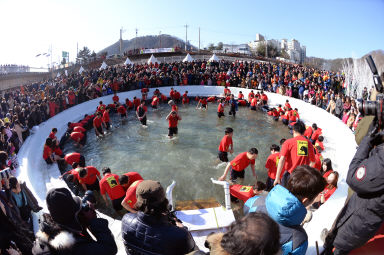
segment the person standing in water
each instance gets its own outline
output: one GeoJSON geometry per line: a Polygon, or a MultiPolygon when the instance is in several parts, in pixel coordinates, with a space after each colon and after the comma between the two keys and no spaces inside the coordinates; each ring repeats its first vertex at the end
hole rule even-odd
{"type": "Polygon", "coordinates": [[[136,113],[137,117],[143,126],[146,126],[147,124],[147,119],[146,115],[147,111],[147,107],[145,105],[145,100],[141,100],[141,104],[137,107],[136,113]]]}
{"type": "Polygon", "coordinates": [[[166,118],[169,122],[169,132],[168,134],[169,138],[173,138],[173,135],[177,135],[178,131],[178,126],[177,128],[178,122],[178,121],[182,119],[178,114],[176,111],[171,111],[166,118]]]}

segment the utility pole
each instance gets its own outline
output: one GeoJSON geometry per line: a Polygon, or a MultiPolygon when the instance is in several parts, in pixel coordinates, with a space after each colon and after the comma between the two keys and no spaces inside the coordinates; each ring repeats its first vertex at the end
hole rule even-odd
{"type": "Polygon", "coordinates": [[[161,48],[161,31],[159,31],[159,39],[160,43],[159,41],[160,47],[158,48],[161,48]]]}
{"type": "Polygon", "coordinates": [[[198,52],[200,52],[200,26],[199,29],[199,47],[198,52]]]}
{"type": "Polygon", "coordinates": [[[122,55],[122,32],[123,28],[120,28],[120,42],[119,40],[120,44],[120,47],[119,54],[122,55]]]}
{"type": "Polygon", "coordinates": [[[265,36],[266,48],[266,58],[268,58],[268,49],[267,46],[268,48],[268,43],[267,36],[265,36]]]}
{"type": "Polygon", "coordinates": [[[187,37],[187,30],[188,26],[186,23],[185,27],[186,29],[186,34],[185,47],[185,51],[187,51],[187,42],[188,44],[187,37]]]}
{"type": "Polygon", "coordinates": [[[137,47],[137,38],[138,30],[136,27],[135,32],[136,32],[135,43],[135,51],[137,47]]]}
{"type": "Polygon", "coordinates": [[[76,63],[77,65],[78,57],[78,41],[77,44],[77,50],[76,59],[76,63]]]}

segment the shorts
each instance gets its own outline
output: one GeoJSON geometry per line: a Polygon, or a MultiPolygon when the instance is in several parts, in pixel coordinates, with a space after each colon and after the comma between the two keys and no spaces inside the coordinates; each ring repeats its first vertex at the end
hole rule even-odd
{"type": "Polygon", "coordinates": [[[282,119],[282,123],[285,125],[288,125],[288,120],[286,119],[282,119]]]}
{"type": "Polygon", "coordinates": [[[106,130],[109,130],[110,128],[110,123],[109,122],[105,122],[106,126],[106,130]]]}
{"type": "Polygon", "coordinates": [[[100,190],[99,181],[97,178],[96,181],[92,184],[90,185],[86,184],[87,190],[99,191],[100,190]]]}
{"type": "Polygon", "coordinates": [[[121,118],[126,118],[127,116],[127,114],[125,113],[121,114],[120,115],[121,118]]]}
{"type": "Polygon", "coordinates": [[[154,109],[157,109],[157,105],[152,105],[153,110],[154,109]]]}
{"type": "Polygon", "coordinates": [[[46,163],[49,164],[53,164],[53,162],[51,158],[49,156],[46,160],[45,158],[46,163]]]}
{"type": "Polygon", "coordinates": [[[168,136],[172,137],[172,136],[177,134],[178,132],[178,128],[176,127],[170,127],[169,130],[168,136]]]}
{"type": "Polygon", "coordinates": [[[115,211],[119,211],[123,209],[123,208],[121,204],[125,196],[120,197],[122,198],[115,199],[111,201],[114,209],[115,211]]]}
{"type": "Polygon", "coordinates": [[[103,130],[101,125],[100,127],[96,127],[97,131],[101,134],[103,134],[103,130]]]}
{"type": "Polygon", "coordinates": [[[288,182],[288,180],[291,174],[287,171],[285,173],[284,171],[283,177],[281,179],[281,185],[285,187],[287,186],[288,182]]]}
{"type": "Polygon", "coordinates": [[[140,120],[141,124],[146,126],[147,122],[147,120],[146,115],[144,118],[140,120]]]}
{"type": "Polygon", "coordinates": [[[220,151],[218,153],[218,157],[222,162],[226,162],[230,161],[228,159],[228,152],[224,152],[220,151]]]}
{"type": "Polygon", "coordinates": [[[224,113],[225,112],[218,112],[218,117],[221,118],[223,116],[225,116],[224,113]]]}
{"type": "Polygon", "coordinates": [[[233,170],[231,167],[231,176],[230,180],[233,181],[237,179],[238,178],[244,179],[245,173],[245,171],[244,170],[240,171],[233,170]]]}
{"type": "Polygon", "coordinates": [[[206,104],[202,104],[201,107],[201,108],[205,108],[206,110],[207,106],[206,104]]]}
{"type": "Polygon", "coordinates": [[[229,112],[229,115],[233,115],[235,117],[236,114],[236,110],[235,109],[231,109],[229,112]]]}
{"type": "Polygon", "coordinates": [[[267,103],[267,101],[265,100],[263,100],[263,105],[266,105],[267,103]]]}
{"type": "Polygon", "coordinates": [[[251,110],[256,111],[256,106],[251,106],[250,108],[251,110]]]}

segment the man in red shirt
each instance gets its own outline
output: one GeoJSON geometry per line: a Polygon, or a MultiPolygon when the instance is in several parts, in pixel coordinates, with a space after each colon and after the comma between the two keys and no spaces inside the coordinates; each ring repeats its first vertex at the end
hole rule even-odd
{"type": "Polygon", "coordinates": [[[283,186],[285,186],[290,175],[295,168],[300,165],[308,165],[313,167],[315,163],[315,158],[313,145],[302,135],[305,131],[305,126],[303,122],[297,121],[293,127],[293,137],[285,141],[282,148],[276,174],[276,178],[273,185],[279,184],[281,182],[283,186]],[[280,178],[285,162],[287,162],[285,172],[280,180],[280,178]]]}
{"type": "Polygon", "coordinates": [[[105,111],[106,107],[105,103],[104,105],[102,101],[100,101],[99,104],[98,108],[97,106],[97,111],[103,113],[105,111]]]}
{"type": "Polygon", "coordinates": [[[88,190],[99,190],[99,185],[100,173],[95,167],[91,166],[86,166],[88,167],[80,167],[75,170],[78,171],[78,178],[79,182],[82,186],[85,191],[88,190]]]}
{"type": "Polygon", "coordinates": [[[75,152],[71,153],[66,154],[64,158],[66,163],[72,166],[74,162],[81,164],[81,165],[85,165],[85,160],[84,156],[79,153],[75,152]]]}
{"type": "Polygon", "coordinates": [[[228,152],[233,153],[233,143],[232,139],[233,133],[233,129],[229,127],[228,126],[225,130],[225,135],[222,139],[219,146],[218,150],[219,150],[218,154],[218,158],[223,162],[228,162],[228,152]]]}
{"type": "Polygon", "coordinates": [[[117,111],[120,115],[121,119],[123,119],[127,118],[127,112],[125,107],[124,106],[124,105],[119,104],[118,109],[117,107],[117,111]]]}
{"type": "Polygon", "coordinates": [[[175,89],[174,96],[175,103],[180,103],[181,94],[176,90],[175,89]]]}
{"type": "Polygon", "coordinates": [[[238,184],[242,184],[244,180],[245,168],[246,168],[250,165],[251,167],[253,176],[257,179],[255,171],[255,159],[256,159],[258,155],[258,151],[256,148],[252,148],[247,152],[245,152],[241,153],[237,156],[229,163],[225,169],[224,173],[218,180],[223,182],[226,178],[228,172],[231,168],[231,175],[230,180],[233,182],[237,182],[238,184]],[[235,181],[238,179],[239,177],[239,181],[235,181]]]}
{"type": "MultiPolygon", "coordinates": [[[[265,189],[268,191],[272,189],[273,188],[273,184],[275,180],[276,176],[277,167],[279,162],[280,156],[280,152],[279,154],[280,148],[278,145],[274,144],[272,144],[270,148],[271,153],[267,159],[265,166],[268,170],[268,177],[266,183],[267,188],[265,189]]],[[[280,179],[283,175],[284,171],[282,171],[281,175],[280,173],[280,179]]]]}
{"type": "Polygon", "coordinates": [[[208,110],[208,108],[207,99],[205,98],[201,98],[200,100],[199,98],[198,104],[196,108],[197,110],[199,107],[199,105],[201,105],[200,109],[201,109],[205,108],[203,109],[208,110]]]}
{"type": "Polygon", "coordinates": [[[71,139],[75,142],[75,146],[78,147],[78,146],[83,147],[85,145],[86,139],[86,133],[78,132],[72,132],[70,135],[71,139]]]}
{"type": "Polygon", "coordinates": [[[104,124],[106,128],[106,130],[109,130],[110,128],[110,116],[109,114],[110,108],[111,107],[107,106],[102,116],[102,119],[104,124]]]}
{"type": "Polygon", "coordinates": [[[248,95],[248,102],[249,104],[251,100],[255,95],[252,89],[251,91],[248,95]]]}
{"type": "Polygon", "coordinates": [[[103,171],[103,177],[100,181],[99,186],[100,184],[100,193],[107,205],[108,203],[108,199],[107,201],[106,193],[107,193],[112,203],[113,208],[117,211],[119,211],[124,208],[122,208],[121,204],[124,198],[125,194],[125,192],[123,188],[119,183],[119,176],[115,174],[112,174],[110,168],[105,167],[107,168],[103,168],[102,173],[103,171]]]}
{"type": "Polygon", "coordinates": [[[141,89],[142,96],[142,100],[146,100],[147,99],[147,95],[149,91],[150,90],[146,87],[145,87],[141,89]]]}
{"type": "Polygon", "coordinates": [[[169,138],[173,138],[173,135],[177,135],[178,131],[178,127],[177,127],[179,119],[180,120],[182,120],[181,116],[178,115],[176,111],[171,111],[166,118],[169,122],[169,132],[168,134],[169,138]]]}
{"type": "Polygon", "coordinates": [[[175,92],[172,87],[170,93],[170,97],[173,101],[174,98],[175,92]]]}
{"type": "Polygon", "coordinates": [[[93,121],[93,126],[95,130],[96,136],[103,136],[104,134],[102,126],[103,124],[102,114],[101,112],[97,112],[96,116],[93,121]]]}
{"type": "Polygon", "coordinates": [[[143,180],[142,176],[139,173],[135,172],[128,172],[120,176],[119,181],[120,185],[124,188],[125,192],[135,181],[142,180],[143,180]]]}
{"type": "Polygon", "coordinates": [[[138,109],[137,108],[140,104],[141,102],[139,98],[134,97],[133,99],[134,109],[138,109]]]}
{"type": "Polygon", "coordinates": [[[219,103],[217,113],[219,118],[222,118],[220,117],[225,116],[224,113],[224,106],[225,104],[224,99],[221,99],[219,103]]]}
{"type": "Polygon", "coordinates": [[[137,201],[136,192],[138,185],[144,180],[137,180],[130,185],[126,192],[125,197],[121,203],[121,206],[125,208],[128,212],[133,213],[137,213],[137,211],[135,207],[137,201]]]}

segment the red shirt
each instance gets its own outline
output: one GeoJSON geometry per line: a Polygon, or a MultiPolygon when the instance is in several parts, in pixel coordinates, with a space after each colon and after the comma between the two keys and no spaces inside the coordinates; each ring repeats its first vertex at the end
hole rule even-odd
{"type": "Polygon", "coordinates": [[[110,118],[109,113],[108,111],[104,111],[102,118],[102,119],[105,123],[110,122],[110,118]]]}
{"type": "Polygon", "coordinates": [[[231,94],[231,91],[227,88],[225,88],[224,91],[224,95],[231,94]]]}
{"type": "Polygon", "coordinates": [[[324,191],[324,197],[326,202],[335,191],[336,189],[336,187],[331,188],[333,189],[328,189],[328,185],[324,190],[323,193],[324,191]]]}
{"type": "Polygon", "coordinates": [[[218,112],[224,112],[224,107],[222,103],[219,103],[218,108],[218,112]]]}
{"type": "Polygon", "coordinates": [[[175,116],[171,115],[170,115],[168,119],[169,123],[169,128],[173,128],[177,127],[178,121],[180,119],[178,115],[175,116]]]}
{"type": "Polygon", "coordinates": [[[238,98],[239,100],[244,98],[244,94],[243,93],[239,93],[238,96],[238,98]]]}
{"type": "Polygon", "coordinates": [[[102,126],[102,118],[96,117],[95,119],[94,117],[93,124],[96,128],[97,126],[97,128],[102,126]]]}
{"type": "Polygon", "coordinates": [[[180,99],[181,95],[178,91],[174,93],[174,98],[176,99],[180,99]]]}
{"type": "Polygon", "coordinates": [[[55,133],[51,132],[49,135],[49,139],[50,138],[53,140],[57,140],[57,136],[56,138],[55,133]]]}
{"type": "Polygon", "coordinates": [[[128,172],[123,175],[125,175],[129,177],[128,183],[128,187],[132,185],[135,181],[139,180],[143,180],[142,176],[139,173],[135,172],[128,172]]]}
{"type": "Polygon", "coordinates": [[[322,167],[322,158],[323,158],[321,154],[320,153],[316,153],[315,156],[315,163],[314,168],[318,170],[319,171],[321,171],[322,167]]]}
{"type": "Polygon", "coordinates": [[[315,147],[319,146],[322,150],[323,151],[324,151],[324,147],[323,142],[317,141],[316,140],[315,147]]]}
{"type": "Polygon", "coordinates": [[[264,101],[268,101],[268,98],[266,94],[262,94],[261,97],[262,100],[264,101]]]}
{"type": "Polygon", "coordinates": [[[207,104],[207,100],[204,98],[202,99],[200,99],[199,102],[200,103],[203,105],[206,105],[207,104]]]}
{"type": "Polygon", "coordinates": [[[137,98],[133,100],[133,103],[136,109],[140,104],[140,99],[137,98]]]}
{"type": "Polygon", "coordinates": [[[322,131],[319,127],[318,129],[314,131],[311,137],[312,140],[315,141],[317,140],[320,135],[321,135],[322,131]]]}
{"type": "Polygon", "coordinates": [[[82,132],[82,133],[86,132],[86,129],[81,126],[77,126],[75,127],[74,127],[73,131],[76,132],[82,132]]]}
{"type": "Polygon", "coordinates": [[[112,100],[113,98],[113,102],[118,102],[119,101],[119,97],[116,95],[114,96],[113,96],[112,100]]]}
{"type": "Polygon", "coordinates": [[[119,183],[119,176],[115,174],[108,173],[101,179],[99,184],[100,186],[100,192],[103,196],[106,192],[107,193],[111,200],[119,199],[125,195],[125,192],[123,188],[119,183]]]}
{"type": "Polygon", "coordinates": [[[310,125],[305,131],[303,135],[306,137],[311,138],[313,131],[312,127],[310,125]]]}
{"type": "Polygon", "coordinates": [[[84,168],[88,169],[87,170],[87,175],[84,177],[83,178],[79,177],[79,183],[81,184],[92,185],[97,180],[97,176],[101,177],[99,172],[95,167],[91,166],[88,166],[84,168]]]}
{"type": "Polygon", "coordinates": [[[247,156],[247,152],[243,152],[236,156],[230,163],[233,170],[238,171],[242,171],[251,164],[251,165],[255,165],[255,159],[250,160],[247,156]]]}
{"type": "Polygon", "coordinates": [[[125,194],[125,197],[123,201],[129,205],[133,210],[137,201],[136,192],[136,191],[138,184],[139,184],[144,180],[137,180],[131,185],[130,185],[125,194]]]}
{"type": "Polygon", "coordinates": [[[102,104],[98,106],[97,111],[104,112],[106,107],[106,105],[104,104],[102,104]]]}
{"type": "Polygon", "coordinates": [[[299,165],[308,165],[312,162],[315,162],[315,158],[313,145],[303,136],[296,136],[298,137],[291,138],[285,141],[282,148],[280,155],[285,157],[287,169],[284,169],[290,173],[299,165]]]}
{"type": "Polygon", "coordinates": [[[253,107],[257,106],[257,98],[252,98],[251,101],[251,106],[253,107]]]}
{"type": "Polygon", "coordinates": [[[250,198],[254,196],[255,196],[252,186],[243,186],[239,184],[235,184],[230,186],[230,194],[235,197],[245,202],[250,198]]]}
{"type": "Polygon", "coordinates": [[[126,108],[122,105],[118,107],[117,112],[121,114],[126,114],[126,108]]]}
{"type": "Polygon", "coordinates": [[[174,111],[178,112],[178,108],[177,105],[172,105],[171,110],[174,111]]]}
{"type": "Polygon", "coordinates": [[[71,169],[73,170],[69,170],[69,171],[65,173],[68,174],[72,174],[74,176],[74,180],[77,179],[75,180],[79,180],[79,176],[78,169],[71,169]]]}
{"type": "Polygon", "coordinates": [[[49,157],[51,156],[52,152],[52,150],[49,146],[45,145],[44,146],[43,155],[43,159],[45,160],[49,157]]]}
{"type": "Polygon", "coordinates": [[[64,158],[67,163],[72,166],[72,164],[76,162],[77,163],[81,162],[80,161],[80,158],[81,154],[76,152],[74,152],[72,153],[66,154],[64,158]]]}
{"type": "Polygon", "coordinates": [[[70,135],[71,139],[72,139],[77,142],[79,142],[84,136],[84,134],[80,132],[72,132],[70,135]]]}
{"type": "Polygon", "coordinates": [[[170,98],[173,99],[175,94],[174,90],[171,90],[170,93],[170,98]]]}
{"type": "MultiPolygon", "coordinates": [[[[272,155],[271,153],[267,159],[265,166],[268,170],[268,175],[271,179],[275,179],[276,177],[277,168],[280,158],[280,153],[278,152],[273,154],[272,155]]],[[[281,179],[283,175],[285,171],[284,172],[284,168],[281,173],[280,177],[281,179]]]]}
{"type": "Polygon", "coordinates": [[[222,152],[228,152],[230,145],[234,146],[233,145],[232,137],[228,135],[225,135],[222,139],[219,146],[218,150],[222,152]]]}

